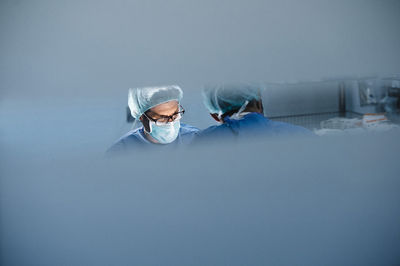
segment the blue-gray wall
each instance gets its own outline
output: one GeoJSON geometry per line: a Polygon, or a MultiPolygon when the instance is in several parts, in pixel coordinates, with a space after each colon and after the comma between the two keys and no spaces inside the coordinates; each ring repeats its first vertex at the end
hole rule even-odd
{"type": "Polygon", "coordinates": [[[284,81],[316,79],[341,75],[362,75],[397,72],[400,68],[400,37],[398,33],[400,1],[318,1],[314,0],[296,1],[227,0],[223,1],[204,0],[136,1],[48,1],[44,0],[24,1],[11,1],[3,0],[0,4],[1,59],[0,64],[0,91],[10,93],[18,91],[37,96],[52,94],[60,97],[86,95],[97,93],[120,96],[126,94],[127,87],[168,83],[179,83],[187,90],[196,89],[206,82],[221,81],[284,81]]]}

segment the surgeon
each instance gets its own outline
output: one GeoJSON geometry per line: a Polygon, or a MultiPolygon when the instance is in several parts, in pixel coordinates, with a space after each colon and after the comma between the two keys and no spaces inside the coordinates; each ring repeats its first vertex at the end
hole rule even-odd
{"type": "Polygon", "coordinates": [[[242,84],[226,84],[208,87],[203,90],[203,101],[210,114],[220,125],[212,126],[200,132],[195,142],[204,140],[237,139],[248,139],[255,136],[280,136],[297,135],[310,136],[314,134],[305,128],[287,123],[272,121],[263,115],[263,105],[261,97],[261,90],[259,86],[248,84],[242,84]]]}
{"type": "Polygon", "coordinates": [[[182,144],[187,144],[191,142],[199,130],[197,128],[181,123],[180,120],[185,112],[184,108],[180,105],[183,93],[180,87],[175,85],[168,86],[135,88],[129,90],[128,100],[128,104],[132,117],[140,121],[141,126],[129,132],[118,140],[108,151],[110,153],[124,151],[132,151],[138,148],[146,148],[150,147],[159,148],[168,145],[176,146],[182,144]]]}

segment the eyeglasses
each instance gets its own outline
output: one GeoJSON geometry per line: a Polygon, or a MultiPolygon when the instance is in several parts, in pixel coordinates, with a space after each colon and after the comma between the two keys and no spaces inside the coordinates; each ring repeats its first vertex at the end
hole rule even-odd
{"type": "Polygon", "coordinates": [[[149,117],[146,113],[146,111],[144,114],[146,118],[152,121],[157,125],[160,126],[165,125],[169,122],[180,120],[185,112],[184,108],[180,105],[180,107],[179,111],[171,115],[172,116],[158,115],[161,117],[156,119],[149,117]]]}

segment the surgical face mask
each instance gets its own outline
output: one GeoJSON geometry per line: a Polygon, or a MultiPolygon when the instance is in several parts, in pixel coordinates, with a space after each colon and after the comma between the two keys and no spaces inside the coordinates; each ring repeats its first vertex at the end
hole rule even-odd
{"type": "Polygon", "coordinates": [[[177,137],[179,133],[180,126],[180,122],[179,120],[175,120],[164,125],[156,125],[154,121],[149,121],[150,129],[149,135],[160,143],[163,144],[167,144],[173,142],[177,137]]]}

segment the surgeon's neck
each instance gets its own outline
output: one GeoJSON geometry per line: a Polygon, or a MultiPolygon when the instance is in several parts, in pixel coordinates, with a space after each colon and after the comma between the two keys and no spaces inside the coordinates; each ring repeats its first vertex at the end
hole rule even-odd
{"type": "Polygon", "coordinates": [[[258,108],[252,107],[248,107],[250,108],[246,108],[243,112],[250,113],[255,113],[253,112],[263,114],[263,110],[262,110],[258,108]]]}
{"type": "Polygon", "coordinates": [[[263,114],[264,108],[261,100],[257,101],[253,100],[248,104],[243,112],[253,112],[263,114]]]}

